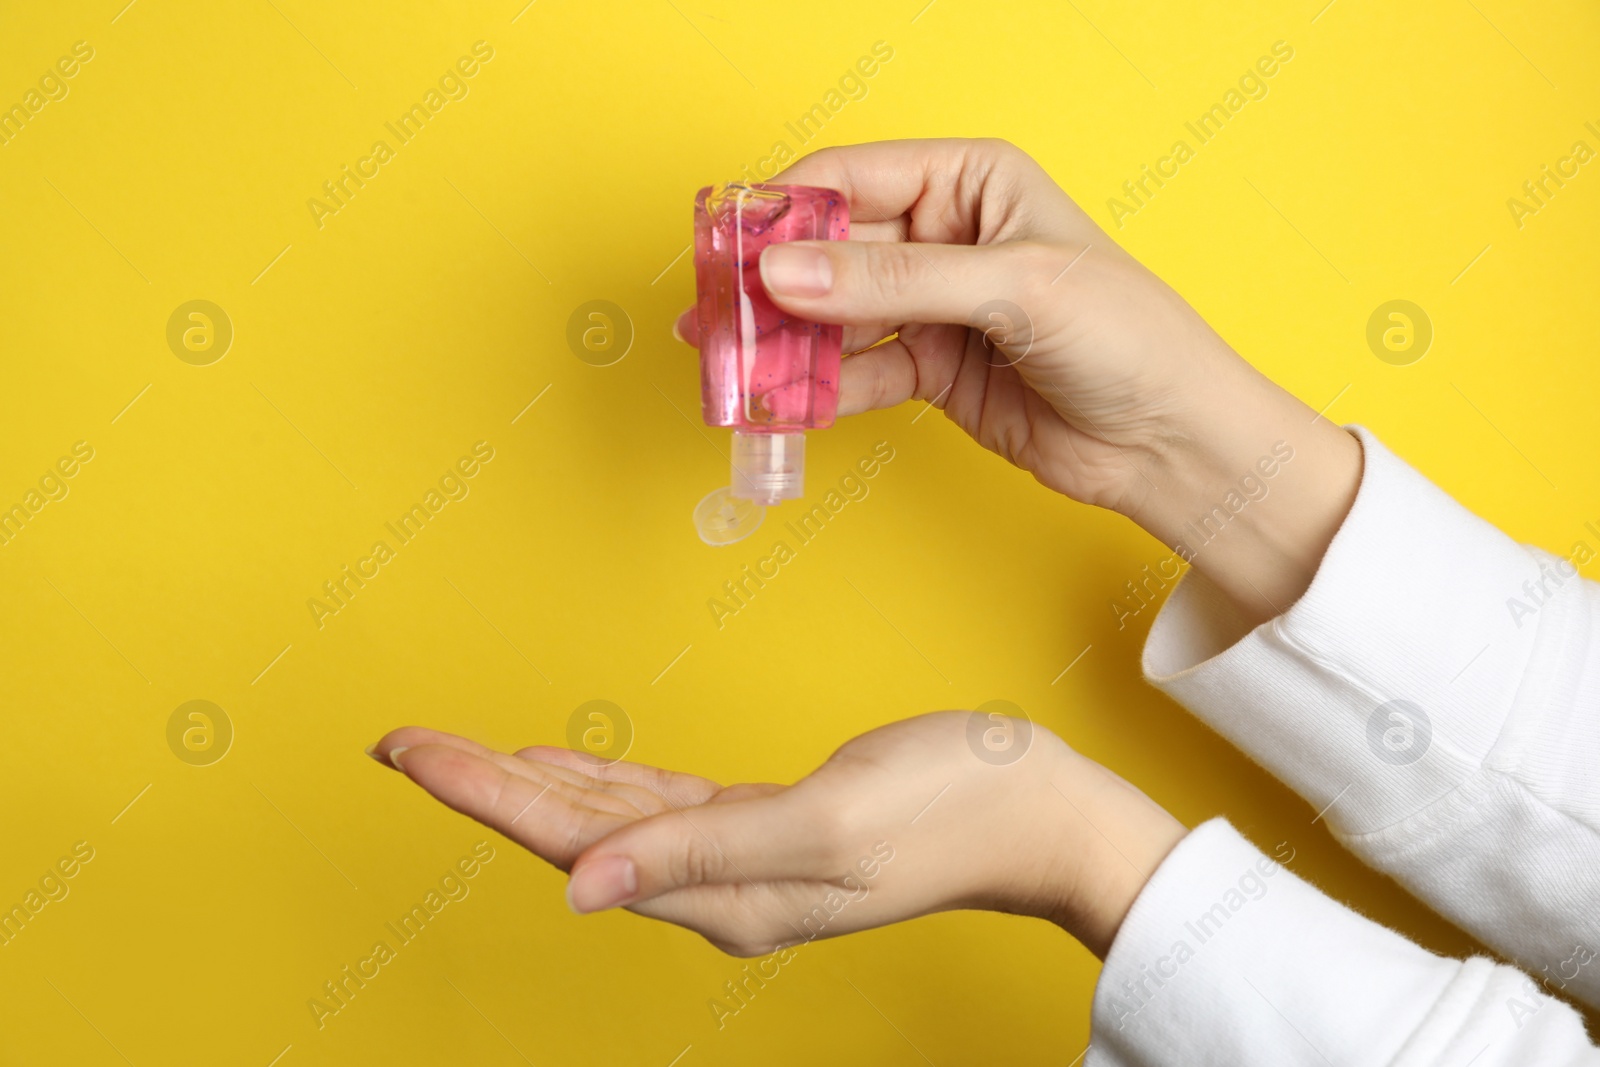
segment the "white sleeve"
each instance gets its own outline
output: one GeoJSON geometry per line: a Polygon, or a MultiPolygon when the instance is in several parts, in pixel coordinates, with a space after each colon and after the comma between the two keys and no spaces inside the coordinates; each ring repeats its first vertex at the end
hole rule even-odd
{"type": "MultiPolygon", "coordinates": [[[[1381,1064],[1390,1067],[1597,1067],[1600,1051],[1590,1045],[1578,1014],[1514,969],[1483,959],[1445,960],[1341,906],[1248,843],[1220,818],[1192,831],[1156,870],[1118,932],[1096,989],[1086,1067],[1281,1067],[1286,1064],[1327,1065],[1381,1064]]],[[[1281,845],[1275,854],[1292,859],[1281,845]]]]}
{"type": "Polygon", "coordinates": [[[1468,511],[1357,427],[1366,458],[1360,490],[1306,594],[1281,616],[1253,628],[1243,625],[1220,592],[1196,570],[1185,575],[1153,624],[1143,657],[1147,677],[1306,798],[1344,845],[1548,986],[1600,1007],[1600,587],[1578,578],[1575,565],[1600,555],[1600,520],[1573,527],[1574,546],[1564,558],[1521,546],[1468,511]]]}

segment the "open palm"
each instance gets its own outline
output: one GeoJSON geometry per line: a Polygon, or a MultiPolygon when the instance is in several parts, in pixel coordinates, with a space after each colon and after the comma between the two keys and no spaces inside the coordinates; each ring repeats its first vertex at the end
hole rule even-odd
{"type": "Polygon", "coordinates": [[[1144,796],[1038,727],[1015,724],[1029,740],[1015,760],[986,763],[970,747],[970,715],[946,711],[887,725],[855,738],[799,783],[721,786],[705,778],[627,762],[603,763],[586,754],[541,745],[504,754],[460,737],[414,726],[392,731],[373,748],[374,757],[401,771],[441,801],[507,836],[571,875],[568,899],[579,912],[618,906],[695,930],[726,952],[748,956],[953,907],[989,908],[1049,917],[1093,944],[1110,936],[1084,919],[1076,900],[1087,884],[1096,885],[1097,907],[1118,896],[1103,890],[1115,884],[1129,903],[1137,887],[1126,869],[1086,880],[1079,871],[1104,845],[1104,825],[1136,854],[1152,841],[1163,855],[1183,830],[1144,796]]]}

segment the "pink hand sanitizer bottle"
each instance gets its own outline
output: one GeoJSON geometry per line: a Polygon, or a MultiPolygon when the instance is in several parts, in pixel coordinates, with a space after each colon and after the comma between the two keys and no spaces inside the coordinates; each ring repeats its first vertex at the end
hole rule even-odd
{"type": "Polygon", "coordinates": [[[732,183],[700,189],[695,204],[695,258],[704,422],[708,425],[732,427],[731,496],[765,507],[803,495],[804,429],[830,427],[836,415],[842,328],[794,318],[772,304],[758,275],[760,254],[768,245],[787,240],[848,239],[849,221],[846,199],[836,190],[804,186],[732,183]]]}

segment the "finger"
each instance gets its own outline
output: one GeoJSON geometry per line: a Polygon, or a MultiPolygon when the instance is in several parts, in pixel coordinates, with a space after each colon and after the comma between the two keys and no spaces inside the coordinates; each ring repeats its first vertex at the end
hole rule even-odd
{"type": "Polygon", "coordinates": [[[675,808],[703,803],[723,789],[717,782],[695,775],[622,760],[608,762],[598,761],[588,754],[553,746],[530,746],[516,751],[515,758],[546,764],[579,774],[599,786],[625,786],[646,790],[666,805],[675,808]]]}
{"type": "Polygon", "coordinates": [[[714,884],[758,884],[767,880],[828,877],[838,873],[839,839],[845,836],[837,820],[791,789],[770,796],[742,799],[667,812],[623,827],[585,853],[574,863],[568,889],[569,902],[580,914],[635,903],[687,886],[714,884]]]}
{"type": "Polygon", "coordinates": [[[771,184],[808,185],[836,189],[844,193],[850,206],[852,224],[891,220],[906,214],[917,203],[936,174],[957,172],[970,142],[953,139],[909,139],[823,149],[806,156],[773,177],[771,184]]]}
{"type": "Polygon", "coordinates": [[[420,727],[407,727],[392,732],[374,747],[374,759],[387,758],[388,765],[401,770],[401,756],[411,748],[437,744],[467,753],[542,786],[550,783],[558,795],[577,805],[636,818],[705,800],[720,788],[715,782],[652,768],[640,768],[655,773],[661,782],[674,782],[675,788],[670,795],[655,781],[646,785],[620,776],[598,777],[586,771],[592,762],[591,757],[561,749],[548,749],[552,753],[564,753],[568,760],[552,759],[542,762],[507,755],[464,737],[420,727]]]}
{"type": "Polygon", "coordinates": [[[894,406],[909,400],[915,395],[918,375],[915,360],[903,342],[897,339],[844,361],[841,365],[837,414],[842,417],[894,406]]]}
{"type": "Polygon", "coordinates": [[[844,360],[841,366],[838,415],[847,416],[894,406],[912,399],[924,400],[941,409],[945,407],[961,362],[966,330],[956,326],[919,327],[918,346],[928,337],[927,349],[933,354],[917,358],[903,337],[898,337],[844,360]],[[928,336],[929,331],[948,332],[948,337],[928,336]]]}
{"type": "Polygon", "coordinates": [[[726,803],[731,801],[752,799],[771,796],[782,792],[792,787],[775,783],[737,783],[724,788],[709,799],[707,803],[726,803]]]}
{"type": "Polygon", "coordinates": [[[849,239],[879,242],[899,242],[907,240],[910,220],[906,215],[885,221],[851,221],[849,239]]]}
{"type": "Polygon", "coordinates": [[[877,142],[823,149],[802,158],[772,179],[774,184],[803,184],[837,189],[846,195],[853,225],[909,216],[909,235],[916,240],[972,244],[983,235],[987,214],[1005,215],[1005,207],[1024,203],[1041,207],[1055,206],[1058,210],[1032,210],[1027,213],[1037,235],[1089,242],[1102,232],[1031,157],[1009,143],[994,139],[922,139],[877,142]]]}
{"type": "Polygon", "coordinates": [[[859,241],[797,241],[767,247],[760,256],[760,274],[769,297],[784,310],[811,321],[843,324],[922,323],[977,325],[980,307],[997,299],[1025,305],[1032,302],[1026,295],[1043,289],[1058,258],[1064,266],[1071,258],[1053,246],[1018,244],[976,246],[859,241]]]}
{"type": "MultiPolygon", "coordinates": [[[[879,242],[894,242],[906,240],[910,220],[904,216],[887,221],[879,222],[852,223],[851,235],[854,239],[879,242]]],[[[675,338],[695,348],[699,347],[697,308],[691,307],[682,311],[673,323],[672,331],[675,338]]],[[[867,348],[895,331],[890,327],[883,327],[878,332],[852,334],[848,328],[845,333],[843,351],[852,352],[867,348]]]]}
{"type": "Polygon", "coordinates": [[[899,327],[886,325],[868,326],[844,326],[841,350],[844,355],[853,355],[871,349],[899,332],[899,327]]]}
{"type": "Polygon", "coordinates": [[[394,769],[399,769],[390,759],[390,753],[395,750],[431,744],[448,746],[486,758],[500,753],[471,739],[450,733],[417,726],[407,726],[390,731],[368,750],[368,754],[381,763],[394,769]]]}
{"type": "MultiPolygon", "coordinates": [[[[651,815],[688,804],[699,803],[717,791],[717,784],[694,776],[651,768],[642,768],[657,773],[660,784],[646,784],[610,776],[597,776],[584,770],[600,764],[585,753],[568,752],[569,762],[544,762],[509,755],[475,745],[477,751],[461,748],[513,774],[543,784],[554,780],[556,792],[575,803],[599,810],[636,817],[651,815]]],[[[392,762],[399,766],[404,748],[392,748],[389,754],[392,762]]]]}
{"type": "Polygon", "coordinates": [[[573,790],[552,775],[540,782],[538,764],[529,763],[529,774],[520,774],[496,762],[449,745],[429,744],[405,748],[395,761],[406,776],[449,807],[500,832],[565,871],[582,850],[618,828],[638,820],[638,813],[599,810],[587,803],[595,795],[573,790]]]}
{"type": "Polygon", "coordinates": [[[951,185],[964,168],[989,170],[1004,143],[958,139],[907,139],[822,149],[801,159],[771,179],[773,184],[801,184],[837,189],[846,195],[853,223],[891,220],[911,212],[932,186],[951,185]]]}
{"type": "Polygon", "coordinates": [[[548,767],[542,776],[514,758],[470,739],[445,732],[421,727],[404,727],[390,732],[368,751],[375,760],[394,769],[400,769],[394,755],[412,747],[427,745],[442,745],[460,750],[498,764],[514,774],[532,775],[542,782],[553,776],[565,784],[590,788],[593,784],[591,779],[559,764],[548,767]]]}
{"type": "MultiPolygon", "coordinates": [[[[889,325],[847,326],[843,329],[841,349],[843,353],[855,353],[868,349],[897,332],[898,327],[889,325]]],[[[675,321],[673,332],[676,338],[694,348],[699,348],[699,333],[697,311],[693,307],[681,313],[675,321]]]]}
{"type": "Polygon", "coordinates": [[[698,315],[696,307],[691,307],[681,312],[674,323],[673,332],[675,338],[695,348],[699,347],[698,315]]]}
{"type": "MultiPolygon", "coordinates": [[[[848,920],[860,917],[865,908],[858,906],[819,927],[818,922],[831,914],[826,911],[813,912],[830,893],[840,893],[838,886],[818,881],[772,882],[705,885],[672,891],[628,907],[631,912],[669,922],[699,933],[724,953],[746,958],[768,955],[782,946],[849,933],[848,920]]],[[[884,923],[882,916],[872,921],[857,924],[856,928],[884,923]]]]}

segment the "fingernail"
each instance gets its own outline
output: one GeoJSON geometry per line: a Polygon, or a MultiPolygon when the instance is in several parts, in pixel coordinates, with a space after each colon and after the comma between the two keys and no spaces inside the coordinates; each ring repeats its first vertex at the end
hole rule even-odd
{"type": "Polygon", "coordinates": [[[377,753],[375,743],[366,747],[364,751],[366,755],[378,762],[383,763],[388,762],[377,753]]]}
{"type": "Polygon", "coordinates": [[[408,751],[409,746],[403,746],[390,749],[388,756],[388,760],[395,768],[403,770],[399,757],[403,752],[408,751]]]}
{"type": "Polygon", "coordinates": [[[797,297],[816,297],[826,295],[831,289],[833,278],[831,262],[826,254],[814,247],[779,244],[768,247],[762,254],[760,261],[760,272],[763,283],[769,292],[778,295],[797,297]]]}
{"type": "Polygon", "coordinates": [[[622,856],[604,856],[581,866],[570,877],[567,889],[567,900],[573,911],[579,914],[586,914],[614,907],[631,899],[638,890],[637,872],[633,860],[622,856]]]}
{"type": "Polygon", "coordinates": [[[679,328],[677,319],[674,319],[671,330],[673,338],[681,343],[686,343],[684,338],[679,328]]]}

